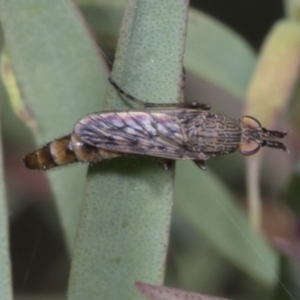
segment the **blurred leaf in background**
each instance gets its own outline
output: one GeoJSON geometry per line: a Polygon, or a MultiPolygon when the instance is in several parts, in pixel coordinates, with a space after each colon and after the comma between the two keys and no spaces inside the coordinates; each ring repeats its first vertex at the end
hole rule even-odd
{"type": "MultiPolygon", "coordinates": [[[[215,159],[208,163],[209,172],[202,172],[190,163],[180,163],[176,165],[175,210],[171,232],[166,281],[170,285],[209,294],[238,299],[293,299],[287,290],[297,299],[299,283],[296,279],[291,287],[283,278],[294,277],[295,260],[291,260],[291,267],[284,268],[279,257],[266,241],[273,243],[275,237],[281,237],[296,244],[300,240],[296,225],[299,214],[297,210],[297,184],[290,184],[287,188],[287,197],[279,194],[293,170],[291,165],[298,165],[299,145],[299,131],[296,125],[290,131],[288,144],[291,154],[287,155],[268,148],[263,161],[261,178],[262,202],[262,234],[252,231],[244,210],[246,196],[244,175],[245,171],[244,159],[239,153],[215,159]],[[279,201],[285,197],[294,203],[290,209],[279,201]],[[281,268],[288,277],[280,276],[281,268]],[[282,294],[275,289],[276,285],[282,289],[282,294]]],[[[24,103],[29,104],[39,126],[38,146],[53,138],[69,133],[78,118],[90,112],[101,110],[107,83],[107,75],[105,65],[101,59],[87,28],[91,28],[93,35],[111,62],[117,42],[125,1],[118,0],[85,0],[78,1],[80,11],[67,1],[31,1],[21,2],[0,0],[0,19],[10,57],[24,103]],[[88,25],[84,24],[80,12],[88,25]]],[[[60,195],[57,199],[57,211],[50,201],[49,188],[42,173],[31,173],[23,168],[21,161],[22,155],[35,147],[28,129],[14,116],[7,102],[4,90],[0,85],[6,172],[12,224],[12,253],[14,269],[15,289],[21,294],[29,292],[45,295],[55,292],[65,294],[68,274],[68,255],[72,252],[86,176],[86,166],[70,166],[50,173],[52,190],[60,195]],[[60,221],[63,229],[63,236],[59,225],[60,221]]],[[[245,32],[245,24],[261,37],[251,40],[252,45],[265,38],[276,18],[283,17],[283,10],[276,13],[271,21],[271,11],[281,1],[253,1],[249,4],[231,0],[221,3],[210,0],[201,2],[204,11],[218,14],[222,21],[231,18],[232,22],[229,27],[202,11],[192,9],[189,15],[185,59],[187,74],[185,89],[187,101],[198,101],[212,104],[213,109],[239,119],[244,107],[244,100],[257,60],[257,55],[247,40],[235,32],[245,32]],[[237,16],[242,20],[239,27],[235,22],[237,16]],[[253,9],[259,5],[266,5],[258,9],[253,9]],[[268,27],[264,22],[270,20],[268,27]]],[[[297,124],[299,110],[291,108],[280,128],[289,130],[289,117],[297,124]]],[[[292,16],[296,19],[299,7],[295,1],[286,1],[290,12],[287,18],[292,16]]],[[[128,86],[128,91],[143,99],[151,97],[138,87],[128,86]]],[[[102,173],[110,173],[117,162],[104,162],[102,173]]],[[[156,167],[150,161],[145,164],[150,176],[156,167]]],[[[129,158],[128,169],[131,163],[133,172],[140,161],[129,158]]],[[[296,92],[294,107],[299,106],[299,98],[296,92]]],[[[155,100],[166,102],[165,96],[155,100]]],[[[112,219],[119,215],[112,212],[112,219]]],[[[92,171],[90,181],[96,171],[92,171]]],[[[129,175],[135,178],[138,173],[129,175]]]]}

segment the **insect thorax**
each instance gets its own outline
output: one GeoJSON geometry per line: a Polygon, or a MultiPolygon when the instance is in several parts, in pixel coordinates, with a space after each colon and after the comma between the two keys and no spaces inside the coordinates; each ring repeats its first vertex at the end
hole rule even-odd
{"type": "Polygon", "coordinates": [[[239,121],[234,119],[228,118],[226,116],[212,112],[205,113],[199,114],[190,120],[187,125],[186,130],[188,137],[188,139],[193,146],[196,151],[196,148],[202,152],[211,156],[219,155],[233,152],[238,149],[241,139],[241,127],[239,121]]]}

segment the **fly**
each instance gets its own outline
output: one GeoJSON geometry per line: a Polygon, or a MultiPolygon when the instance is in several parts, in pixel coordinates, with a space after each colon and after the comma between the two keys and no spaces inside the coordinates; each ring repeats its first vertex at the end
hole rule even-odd
{"type": "Polygon", "coordinates": [[[30,169],[43,170],[76,162],[98,162],[105,159],[109,159],[128,154],[144,155],[171,160],[192,160],[202,169],[206,169],[205,161],[213,157],[234,152],[238,149],[243,155],[251,155],[257,152],[261,147],[266,146],[287,151],[286,145],[277,140],[286,137],[287,132],[268,130],[262,127],[259,121],[248,115],[236,120],[210,110],[210,105],[196,102],[188,104],[157,104],[144,102],[126,93],[113,79],[109,78],[110,83],[114,86],[117,91],[128,99],[143,105],[144,109],[136,110],[106,111],[89,114],[77,121],[71,134],[50,142],[43,147],[31,153],[25,155],[24,160],[25,166],[30,169]]]}

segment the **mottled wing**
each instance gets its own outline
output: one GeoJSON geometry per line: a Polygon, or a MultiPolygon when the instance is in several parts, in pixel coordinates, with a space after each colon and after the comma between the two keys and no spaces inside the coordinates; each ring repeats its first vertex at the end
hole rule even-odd
{"type": "Polygon", "coordinates": [[[184,146],[187,141],[187,138],[178,119],[171,115],[159,112],[130,111],[120,112],[107,112],[91,114],[79,120],[74,129],[74,133],[78,136],[81,141],[95,147],[125,153],[143,154],[158,157],[174,159],[182,158],[184,154],[184,146]]]}

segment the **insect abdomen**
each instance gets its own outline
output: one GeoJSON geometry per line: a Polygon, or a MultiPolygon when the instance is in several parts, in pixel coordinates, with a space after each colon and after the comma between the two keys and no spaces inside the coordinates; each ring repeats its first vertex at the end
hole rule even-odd
{"type": "Polygon", "coordinates": [[[81,162],[94,162],[102,160],[119,156],[121,154],[114,152],[95,148],[80,141],[76,136],[77,135],[72,134],[53,141],[47,144],[43,147],[34,152],[25,155],[24,159],[24,163],[27,168],[35,170],[45,170],[50,169],[54,167],[61,166],[69,164],[80,161],[81,162]]]}
{"type": "Polygon", "coordinates": [[[71,135],[69,135],[53,141],[47,144],[43,147],[34,152],[25,155],[24,159],[24,163],[27,168],[31,169],[42,170],[46,170],[60,165],[64,165],[72,163],[77,161],[76,155],[73,151],[69,149],[70,139],[71,135]]]}

